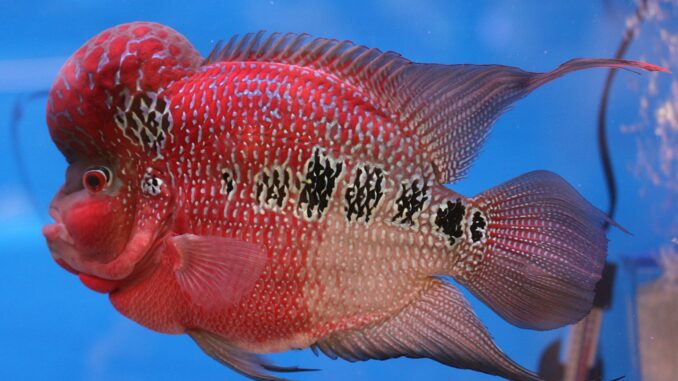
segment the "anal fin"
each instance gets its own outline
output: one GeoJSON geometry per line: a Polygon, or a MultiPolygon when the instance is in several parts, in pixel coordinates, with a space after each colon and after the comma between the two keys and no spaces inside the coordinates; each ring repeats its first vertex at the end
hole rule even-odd
{"type": "Polygon", "coordinates": [[[362,361],[370,359],[382,360],[404,356],[411,358],[429,358],[450,366],[475,370],[515,380],[541,380],[537,375],[521,367],[510,359],[498,348],[461,293],[451,284],[443,280],[434,278],[426,290],[415,300],[390,319],[361,328],[333,333],[317,341],[312,347],[314,351],[319,350],[332,359],[340,358],[350,361],[362,361]]]}

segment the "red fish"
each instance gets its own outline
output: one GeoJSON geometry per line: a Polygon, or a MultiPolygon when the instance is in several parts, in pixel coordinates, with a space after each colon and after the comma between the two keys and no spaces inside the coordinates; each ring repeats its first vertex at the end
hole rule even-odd
{"type": "Polygon", "coordinates": [[[458,289],[443,277],[450,275],[509,322],[524,328],[549,329],[573,323],[588,313],[606,255],[607,241],[602,225],[607,218],[554,173],[532,172],[473,197],[462,196],[442,185],[460,180],[474,159],[494,120],[511,104],[543,84],[572,71],[596,67],[632,67],[655,71],[664,69],[642,62],[602,59],[575,59],[548,73],[532,73],[508,66],[418,64],[393,53],[335,40],[292,34],[251,34],[231,40],[204,59],[180,33],[159,24],[139,22],[112,27],[91,39],[70,57],[57,76],[49,95],[47,120],[52,138],[69,163],[65,183],[49,207],[55,222],[43,230],[54,259],[93,290],[107,293],[118,312],[159,333],[188,333],[207,354],[244,375],[257,380],[278,380],[272,373],[304,370],[274,366],[259,354],[309,347],[329,356],[353,361],[399,357],[430,358],[454,367],[468,368],[517,380],[539,380],[535,374],[519,366],[499,350],[458,289]]]}

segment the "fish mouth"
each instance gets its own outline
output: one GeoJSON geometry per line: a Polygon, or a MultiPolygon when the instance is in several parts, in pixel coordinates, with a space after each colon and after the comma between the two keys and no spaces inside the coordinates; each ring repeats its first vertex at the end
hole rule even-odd
{"type": "Polygon", "coordinates": [[[54,207],[50,207],[49,212],[50,217],[54,220],[54,223],[45,225],[42,229],[42,233],[46,240],[48,247],[55,262],[67,271],[76,275],[80,273],[77,269],[77,265],[70,262],[69,258],[75,258],[77,252],[74,246],[74,241],[63,222],[61,215],[58,209],[54,207]]]}
{"type": "Polygon", "coordinates": [[[70,272],[78,274],[78,272],[70,262],[67,257],[74,257],[77,253],[74,246],[74,241],[64,224],[58,209],[50,206],[49,214],[55,222],[51,224],[46,224],[42,229],[42,233],[46,240],[51,253],[56,262],[70,272]]]}
{"type": "Polygon", "coordinates": [[[53,258],[58,265],[67,271],[78,276],[82,283],[89,288],[97,292],[106,293],[110,293],[118,288],[120,281],[101,278],[93,275],[87,274],[79,270],[78,252],[74,246],[74,241],[64,224],[58,209],[54,207],[50,207],[49,214],[55,222],[44,226],[42,230],[43,235],[46,239],[50,251],[53,258]]]}
{"type": "Polygon", "coordinates": [[[120,280],[113,280],[101,278],[96,276],[82,273],[80,273],[79,276],[80,281],[87,287],[92,290],[101,293],[109,293],[114,291],[118,289],[121,282],[120,280]]]}
{"type": "Polygon", "coordinates": [[[64,224],[58,209],[54,207],[50,207],[49,212],[50,217],[55,221],[53,224],[48,224],[43,227],[42,232],[49,244],[52,242],[59,241],[66,243],[70,245],[74,245],[74,241],[70,235],[64,224]]]}

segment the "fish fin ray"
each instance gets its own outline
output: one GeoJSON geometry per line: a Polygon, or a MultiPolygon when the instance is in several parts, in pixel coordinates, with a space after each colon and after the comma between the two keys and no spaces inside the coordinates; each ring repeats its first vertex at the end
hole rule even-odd
{"type": "Polygon", "coordinates": [[[352,85],[370,98],[373,104],[400,126],[402,136],[419,135],[421,145],[426,146],[441,175],[436,180],[441,183],[451,183],[461,179],[472,163],[488,135],[492,124],[512,104],[540,86],[571,72],[597,67],[621,68],[632,67],[650,71],[667,71],[661,67],[641,62],[617,59],[573,59],[547,73],[535,73],[508,66],[496,65],[451,65],[415,63],[394,52],[387,52],[350,42],[324,38],[314,38],[306,34],[269,34],[260,32],[255,35],[251,33],[236,41],[231,41],[221,49],[218,45],[205,61],[207,65],[224,61],[246,61],[275,62],[307,67],[334,75],[352,85]]]}
{"type": "Polygon", "coordinates": [[[237,303],[246,292],[250,291],[258,279],[267,261],[267,257],[264,248],[259,245],[231,238],[210,236],[201,236],[190,234],[184,234],[170,238],[179,255],[179,262],[175,272],[177,281],[183,291],[187,293],[191,300],[201,306],[209,308],[222,308],[237,303]]]}
{"type": "Polygon", "coordinates": [[[546,73],[527,72],[515,67],[499,65],[464,65],[412,64],[406,66],[394,80],[399,82],[397,93],[391,94],[400,112],[401,120],[405,120],[413,131],[421,137],[421,144],[427,146],[432,153],[432,159],[441,174],[437,180],[441,183],[452,183],[462,178],[474,160],[487,137],[495,120],[509,109],[511,105],[542,85],[575,71],[601,67],[614,68],[635,68],[651,71],[667,71],[661,67],[643,62],[618,59],[573,59],[546,73]]]}
{"type": "Polygon", "coordinates": [[[529,86],[528,92],[546,83],[554,80],[572,72],[594,68],[624,69],[636,74],[640,74],[630,68],[635,68],[651,72],[655,71],[669,73],[669,70],[660,66],[644,62],[622,59],[590,58],[578,58],[569,60],[550,72],[540,74],[532,79],[529,86]]]}
{"type": "Polygon", "coordinates": [[[511,360],[498,348],[461,293],[450,283],[438,278],[432,278],[427,288],[412,302],[391,318],[365,327],[332,333],[313,344],[312,350],[322,352],[332,359],[341,358],[352,362],[373,359],[383,360],[398,357],[421,358],[430,358],[446,365],[462,368],[472,369],[516,380],[541,380],[538,376],[521,367],[511,360]]]}
{"type": "Polygon", "coordinates": [[[188,330],[189,335],[205,353],[222,364],[245,376],[257,381],[289,381],[271,374],[269,372],[282,372],[282,373],[311,371],[316,369],[309,369],[294,367],[282,367],[270,363],[260,355],[245,351],[231,344],[226,340],[216,334],[203,330],[188,330]]]}
{"type": "Polygon", "coordinates": [[[320,371],[320,369],[314,368],[303,368],[296,366],[281,366],[270,364],[261,364],[263,368],[272,372],[281,373],[286,373],[309,372],[313,372],[320,371]]]}
{"type": "Polygon", "coordinates": [[[608,243],[603,225],[608,220],[604,213],[590,204],[573,188],[559,176],[546,171],[533,171],[482,193],[473,199],[473,203],[487,215],[487,239],[480,247],[484,254],[481,264],[472,274],[457,273],[459,281],[474,294],[510,323],[525,328],[544,330],[574,323],[584,317],[591,309],[596,284],[600,278],[604,266],[608,243]]]}

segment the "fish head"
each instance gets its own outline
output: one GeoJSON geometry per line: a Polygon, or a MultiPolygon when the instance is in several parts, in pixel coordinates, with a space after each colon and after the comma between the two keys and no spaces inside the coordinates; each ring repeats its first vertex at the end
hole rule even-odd
{"type": "MultiPolygon", "coordinates": [[[[112,162],[111,158],[99,157],[90,159],[73,161],[68,167],[64,184],[53,198],[48,212],[55,222],[45,226],[43,232],[53,257],[60,265],[72,272],[79,274],[87,274],[105,279],[124,278],[130,274],[143,251],[147,251],[152,242],[150,238],[161,226],[157,224],[140,225],[147,218],[139,213],[143,210],[144,201],[134,179],[139,177],[135,170],[121,166],[120,162],[112,162]],[[128,243],[133,240],[137,247],[128,247],[128,243]],[[138,240],[145,236],[144,243],[138,240]]],[[[165,208],[159,210],[157,214],[168,216],[170,203],[166,203],[165,208]]]]}
{"type": "Polygon", "coordinates": [[[170,28],[155,23],[135,22],[110,28],[89,40],[67,60],[57,76],[49,94],[47,110],[47,122],[52,139],[69,163],[64,184],[51,201],[50,214],[55,222],[44,227],[43,232],[53,257],[62,267],[79,275],[85,284],[98,291],[109,292],[134,273],[167,233],[173,220],[173,193],[168,154],[174,142],[170,103],[164,94],[168,85],[196,71],[202,61],[200,55],[184,37],[170,28]]]}

